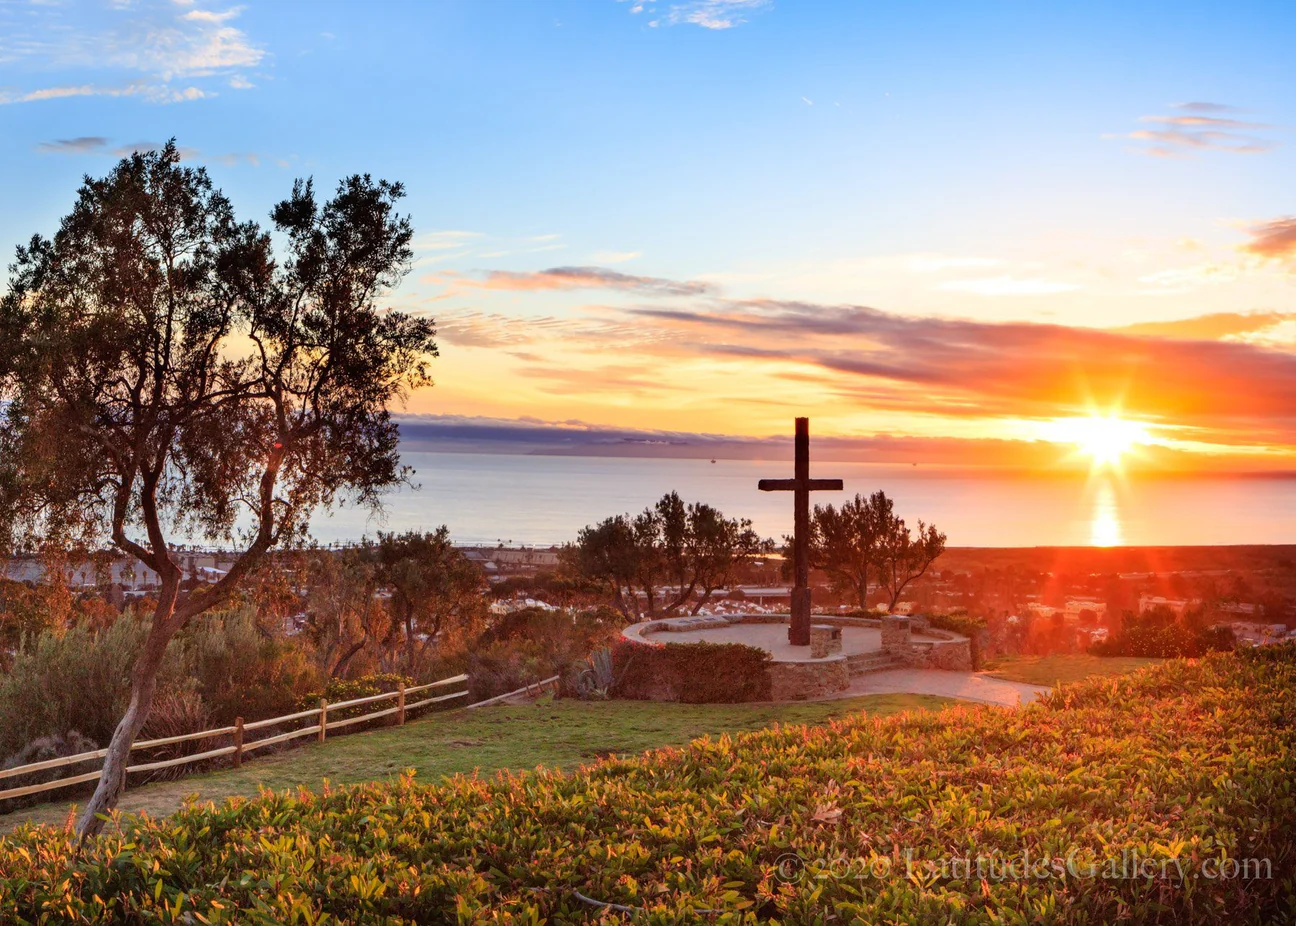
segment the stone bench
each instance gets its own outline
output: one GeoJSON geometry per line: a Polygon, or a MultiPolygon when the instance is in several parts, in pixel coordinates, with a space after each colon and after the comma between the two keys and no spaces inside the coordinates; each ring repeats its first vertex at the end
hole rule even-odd
{"type": "Polygon", "coordinates": [[[840,626],[813,624],[810,628],[810,651],[812,658],[818,659],[825,658],[830,655],[841,653],[842,649],[842,635],[840,626]]]}

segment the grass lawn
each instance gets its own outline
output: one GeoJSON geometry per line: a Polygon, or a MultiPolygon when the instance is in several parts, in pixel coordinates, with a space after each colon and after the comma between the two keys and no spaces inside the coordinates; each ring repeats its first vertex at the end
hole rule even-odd
{"type": "Polygon", "coordinates": [[[1022,655],[1003,655],[992,660],[984,667],[987,674],[1008,680],[1046,686],[1071,683],[1093,676],[1113,676],[1122,675],[1148,666],[1163,663],[1162,659],[1138,657],[1101,657],[1083,654],[1042,656],[1022,655]]]}
{"type": "MultiPolygon", "coordinates": [[[[442,714],[394,728],[346,736],[246,761],[240,770],[227,769],[127,790],[119,809],[164,815],[175,811],[188,796],[218,802],[235,795],[255,796],[261,786],[274,790],[318,787],[325,778],[332,784],[349,784],[391,778],[412,767],[425,782],[457,773],[489,774],[501,769],[524,770],[540,765],[567,770],[610,754],[635,754],[658,746],[681,745],[700,736],[756,730],[777,723],[816,723],[858,712],[886,715],[917,709],[937,709],[957,702],[936,696],[897,694],[792,704],[697,705],[630,701],[585,702],[544,698],[532,704],[495,706],[474,711],[442,714]]],[[[0,816],[0,834],[25,822],[63,824],[73,805],[55,801],[0,816]]]]}

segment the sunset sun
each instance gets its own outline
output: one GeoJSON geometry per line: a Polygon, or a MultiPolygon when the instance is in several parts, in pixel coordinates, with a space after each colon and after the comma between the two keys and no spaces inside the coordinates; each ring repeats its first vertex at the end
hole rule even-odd
{"type": "Polygon", "coordinates": [[[1074,444],[1081,453],[1089,457],[1094,466],[1119,466],[1124,456],[1139,445],[1148,443],[1150,439],[1146,428],[1141,424],[1112,415],[1095,414],[1090,416],[1056,420],[1051,429],[1053,439],[1060,442],[1074,444]]]}

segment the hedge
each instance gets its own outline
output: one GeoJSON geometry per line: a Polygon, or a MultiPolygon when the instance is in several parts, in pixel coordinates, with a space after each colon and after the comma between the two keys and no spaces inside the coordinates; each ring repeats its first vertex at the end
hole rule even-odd
{"type": "Polygon", "coordinates": [[[1296,915],[1296,784],[1292,776],[1296,717],[1296,648],[1290,646],[1165,663],[1127,676],[1065,686],[1020,711],[975,705],[878,719],[860,715],[819,727],[786,726],[596,763],[570,775],[543,771],[426,785],[407,778],[318,794],[268,795],[113,828],[76,855],[71,839],[57,831],[27,827],[0,844],[0,922],[102,922],[317,923],[330,922],[583,922],[604,915],[581,897],[642,909],[635,922],[928,923],[1276,922],[1296,915]],[[1042,877],[973,872],[950,859],[1018,859],[1045,860],[1042,877]],[[1269,877],[1211,877],[1249,859],[1267,859],[1269,877]]]}
{"type": "Polygon", "coordinates": [[[646,644],[622,640],[613,649],[613,695],[620,698],[705,703],[736,703],[769,699],[771,686],[769,672],[770,654],[763,649],[736,643],[687,643],[646,644]]]}

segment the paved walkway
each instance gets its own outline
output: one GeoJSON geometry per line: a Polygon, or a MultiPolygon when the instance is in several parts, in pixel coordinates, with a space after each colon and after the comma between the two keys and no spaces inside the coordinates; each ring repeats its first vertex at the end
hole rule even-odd
{"type": "Polygon", "coordinates": [[[925,669],[895,669],[869,673],[853,678],[851,686],[846,690],[827,696],[821,700],[855,697],[861,695],[902,693],[935,695],[1006,706],[1015,706],[1028,704],[1051,689],[1046,687],[1004,680],[980,673],[925,669]]]}

